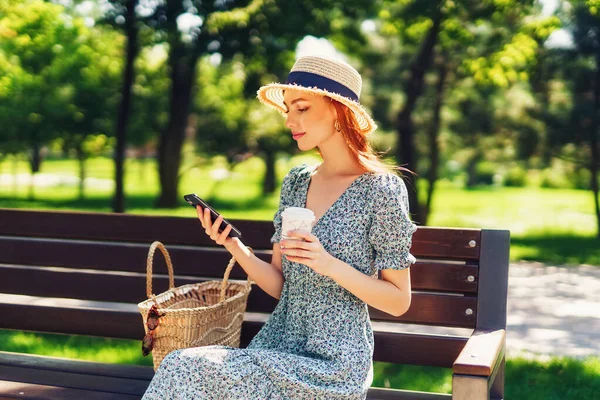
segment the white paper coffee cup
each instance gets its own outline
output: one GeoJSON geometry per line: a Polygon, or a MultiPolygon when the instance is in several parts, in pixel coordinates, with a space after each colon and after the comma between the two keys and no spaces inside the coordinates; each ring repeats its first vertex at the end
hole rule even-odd
{"type": "Polygon", "coordinates": [[[312,230],[313,225],[315,221],[315,215],[310,209],[298,207],[287,207],[282,214],[282,239],[291,239],[287,235],[288,231],[297,230],[304,231],[310,233],[312,230]]]}

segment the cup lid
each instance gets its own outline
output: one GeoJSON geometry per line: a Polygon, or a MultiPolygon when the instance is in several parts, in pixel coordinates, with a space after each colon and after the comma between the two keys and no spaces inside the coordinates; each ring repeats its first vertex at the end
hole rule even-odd
{"type": "Polygon", "coordinates": [[[298,207],[286,207],[283,213],[287,215],[288,216],[292,216],[301,218],[306,219],[314,219],[315,217],[314,212],[311,210],[306,208],[298,207]]]}

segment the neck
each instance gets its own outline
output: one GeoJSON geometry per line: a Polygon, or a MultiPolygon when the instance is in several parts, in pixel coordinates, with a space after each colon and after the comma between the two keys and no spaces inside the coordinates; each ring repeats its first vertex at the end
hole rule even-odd
{"type": "Polygon", "coordinates": [[[365,173],[365,169],[358,163],[348,145],[345,141],[341,133],[334,135],[320,145],[319,147],[323,160],[322,164],[319,167],[319,174],[326,177],[330,177],[344,175],[353,175],[365,173]]]}

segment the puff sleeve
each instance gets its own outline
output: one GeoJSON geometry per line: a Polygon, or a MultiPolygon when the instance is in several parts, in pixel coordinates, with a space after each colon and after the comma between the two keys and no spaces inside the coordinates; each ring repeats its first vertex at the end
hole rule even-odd
{"type": "Polygon", "coordinates": [[[307,166],[303,164],[292,168],[284,178],[282,184],[280,195],[280,200],[278,208],[274,216],[273,222],[275,231],[271,239],[271,244],[277,243],[281,240],[282,220],[282,212],[288,207],[293,206],[293,199],[294,187],[299,171],[307,166]]]}
{"type": "Polygon", "coordinates": [[[410,253],[413,233],[417,230],[417,226],[409,219],[409,203],[407,189],[403,179],[391,173],[383,176],[374,189],[374,215],[369,233],[369,241],[374,251],[374,266],[377,271],[387,269],[402,270],[416,262],[416,258],[410,253]]]}

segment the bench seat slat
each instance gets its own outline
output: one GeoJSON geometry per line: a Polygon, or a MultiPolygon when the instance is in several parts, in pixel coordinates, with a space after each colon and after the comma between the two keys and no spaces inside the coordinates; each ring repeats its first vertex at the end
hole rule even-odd
{"type": "Polygon", "coordinates": [[[35,384],[51,384],[56,386],[74,389],[90,390],[94,391],[103,392],[142,396],[148,385],[148,381],[85,374],[73,372],[55,371],[44,369],[34,369],[22,367],[10,366],[2,366],[0,373],[0,380],[16,381],[35,384]]]}
{"type": "Polygon", "coordinates": [[[415,391],[378,388],[370,388],[367,396],[367,400],[449,400],[453,397],[449,394],[432,393],[415,391]]]}
{"type": "Polygon", "coordinates": [[[47,370],[92,375],[121,378],[133,380],[150,380],[154,374],[152,367],[141,366],[137,365],[121,365],[79,360],[74,361],[73,359],[18,353],[0,351],[0,365],[42,370],[47,370]]]}
{"type": "MultiPolygon", "coordinates": [[[[144,335],[141,316],[132,305],[123,306],[119,309],[110,309],[108,305],[102,308],[93,308],[86,304],[79,308],[49,305],[50,300],[46,299],[37,305],[35,299],[24,296],[13,296],[10,302],[0,302],[0,313],[3,317],[0,328],[25,330],[122,338],[140,340],[144,335]],[[15,301],[15,297],[23,297],[24,301],[20,303],[15,301]]],[[[422,365],[433,365],[451,368],[454,361],[464,346],[468,338],[455,336],[389,332],[375,330],[375,351],[374,360],[422,365]],[[437,351],[419,352],[422,348],[434,349],[437,351]]],[[[242,325],[242,347],[246,346],[263,325],[266,315],[263,319],[254,316],[259,314],[249,314],[242,325]]],[[[74,302],[73,299],[64,303],[74,302]]]]}
{"type": "Polygon", "coordinates": [[[67,388],[55,386],[50,384],[46,385],[34,384],[29,383],[0,380],[0,399],[49,400],[139,400],[141,396],[136,395],[120,394],[105,392],[67,388]]]}
{"type": "MultiPolygon", "coordinates": [[[[32,388],[40,387],[49,390],[51,386],[57,387],[52,391],[57,391],[62,395],[61,399],[69,399],[68,395],[69,389],[61,388],[60,382],[63,378],[54,373],[59,372],[66,372],[102,376],[105,372],[109,378],[116,370],[123,376],[137,376],[141,379],[138,383],[138,391],[146,388],[154,373],[151,367],[145,367],[126,365],[117,365],[84,361],[15,353],[0,352],[0,365],[6,365],[17,368],[28,367],[40,371],[47,371],[48,375],[38,374],[34,376],[14,377],[14,371],[0,370],[0,396],[16,395],[13,398],[29,398],[28,394],[34,394],[32,388]],[[18,395],[20,391],[25,391],[26,395],[18,395]],[[31,382],[40,382],[36,385],[32,385],[31,382]],[[17,386],[19,391],[14,390],[17,386]],[[143,370],[143,375],[139,373],[143,370]]],[[[369,389],[367,400],[391,400],[395,399],[412,400],[434,400],[450,399],[452,395],[390,389],[373,387],[369,389]]],[[[119,395],[110,392],[114,399],[126,399],[138,398],[142,396],[119,395]]],[[[106,393],[92,392],[96,397],[89,398],[105,398],[106,393]]],[[[82,395],[82,390],[70,390],[75,395],[82,395]]],[[[49,399],[55,399],[54,395],[49,395],[49,399]]],[[[78,387],[86,387],[80,382],[78,387]]],[[[123,387],[123,392],[127,392],[127,388],[123,387]]]]}

